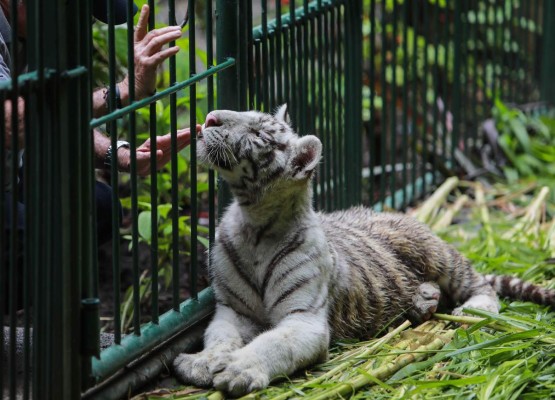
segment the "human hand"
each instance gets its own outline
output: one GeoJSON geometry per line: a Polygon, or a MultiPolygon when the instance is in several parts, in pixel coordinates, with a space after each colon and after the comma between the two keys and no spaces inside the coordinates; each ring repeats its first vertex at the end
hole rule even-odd
{"type": "MultiPolygon", "coordinates": [[[[164,61],[175,54],[180,50],[178,46],[162,48],[167,44],[178,39],[181,35],[181,28],[178,26],[170,26],[153,30],[147,33],[149,10],[148,5],[143,5],[134,35],[135,88],[135,93],[136,99],[141,99],[151,95],[155,92],[157,67],[164,61]]],[[[129,78],[127,75],[119,85],[120,93],[124,106],[128,102],[129,78]]]]}
{"type": "MultiPolygon", "coordinates": [[[[151,162],[151,143],[149,138],[143,144],[136,149],[137,154],[136,163],[137,175],[142,176],[146,176],[150,174],[151,162]]],[[[163,136],[157,136],[156,141],[156,164],[159,170],[171,160],[171,132],[163,136]]],[[[118,166],[120,171],[130,171],[130,154],[129,149],[120,148],[118,152],[118,166]]],[[[181,150],[190,144],[190,128],[177,130],[177,151],[181,150]]],[[[202,127],[199,124],[195,127],[198,133],[202,127]]]]}

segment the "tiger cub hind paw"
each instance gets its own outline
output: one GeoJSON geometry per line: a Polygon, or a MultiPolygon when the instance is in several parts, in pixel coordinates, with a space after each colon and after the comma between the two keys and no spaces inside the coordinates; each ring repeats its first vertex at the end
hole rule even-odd
{"type": "Polygon", "coordinates": [[[453,310],[452,314],[456,316],[470,315],[471,314],[464,313],[463,309],[467,308],[471,308],[485,311],[490,313],[497,314],[499,313],[500,306],[498,298],[485,294],[481,294],[470,297],[465,303],[458,307],[453,310]]]}
{"type": "Polygon", "coordinates": [[[441,293],[439,286],[436,282],[425,282],[420,284],[412,298],[413,306],[409,313],[409,319],[414,322],[420,323],[429,320],[437,310],[441,293]]]}

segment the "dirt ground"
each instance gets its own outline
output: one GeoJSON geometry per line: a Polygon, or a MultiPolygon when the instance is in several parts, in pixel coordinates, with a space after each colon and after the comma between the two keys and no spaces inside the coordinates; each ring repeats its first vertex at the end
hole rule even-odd
{"type": "MultiPolygon", "coordinates": [[[[108,333],[113,332],[114,302],[114,282],[112,254],[112,244],[108,243],[99,248],[98,268],[99,272],[99,290],[101,325],[101,331],[108,333]]],[[[122,240],[120,248],[120,300],[122,304],[131,295],[126,293],[133,283],[133,261],[132,254],[128,249],[128,241],[122,240]]],[[[178,279],[180,283],[180,302],[190,297],[189,275],[190,259],[182,257],[180,264],[178,279]]],[[[166,286],[163,277],[159,275],[159,311],[160,315],[171,309],[173,301],[172,286],[166,286]]],[[[140,242],[138,254],[139,275],[143,275],[147,271],[145,276],[150,276],[151,260],[151,252],[149,246],[140,242]]],[[[206,272],[204,250],[199,247],[199,272],[198,291],[209,285],[206,272]]],[[[152,314],[150,296],[141,301],[141,323],[150,322],[152,314]]]]}

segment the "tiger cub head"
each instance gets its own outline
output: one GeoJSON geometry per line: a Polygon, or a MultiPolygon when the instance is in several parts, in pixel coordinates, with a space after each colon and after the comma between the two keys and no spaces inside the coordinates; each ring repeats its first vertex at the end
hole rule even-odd
{"type": "Polygon", "coordinates": [[[197,155],[201,162],[214,169],[227,181],[234,192],[262,191],[280,183],[309,181],[321,157],[322,145],[317,137],[310,135],[299,137],[293,130],[287,121],[287,107],[283,104],[274,115],[255,111],[239,112],[224,110],[213,111],[208,114],[197,141],[197,155]]]}

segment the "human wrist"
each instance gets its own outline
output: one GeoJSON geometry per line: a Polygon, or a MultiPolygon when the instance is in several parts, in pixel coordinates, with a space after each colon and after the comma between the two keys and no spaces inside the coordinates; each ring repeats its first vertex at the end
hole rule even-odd
{"type": "Polygon", "coordinates": [[[122,107],[124,107],[130,104],[129,97],[129,85],[127,75],[122,81],[118,83],[119,92],[120,98],[120,103],[122,107]]]}
{"type": "Polygon", "coordinates": [[[104,159],[104,165],[110,169],[115,158],[117,165],[117,171],[127,171],[127,164],[120,159],[120,154],[124,153],[129,156],[130,154],[129,152],[130,146],[129,142],[123,141],[117,141],[116,144],[115,151],[111,143],[107,150],[104,159]]]}

